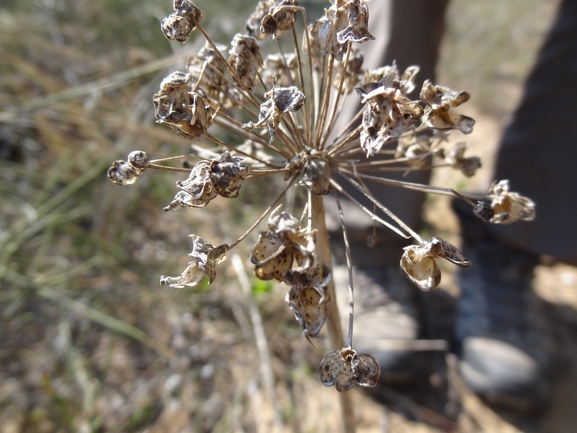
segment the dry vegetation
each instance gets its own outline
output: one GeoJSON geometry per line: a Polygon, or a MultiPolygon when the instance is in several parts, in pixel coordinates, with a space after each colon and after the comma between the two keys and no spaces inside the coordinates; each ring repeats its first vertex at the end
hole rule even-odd
{"type": "MultiPolygon", "coordinates": [[[[231,264],[215,285],[176,290],[157,287],[158,275],[179,273],[185,264],[191,227],[225,241],[238,235],[236,226],[253,212],[254,204],[265,202],[264,185],[247,186],[246,201],[225,209],[216,205],[196,212],[161,213],[176,177],[169,174],[141,180],[135,188],[117,188],[104,175],[111,160],[124,156],[130,148],[182,153],[188,144],[154,122],[151,98],[163,76],[183,62],[190,48],[164,41],[157,23],[171,9],[168,0],[90,2],[66,0],[23,2],[7,0],[0,7],[0,297],[0,432],[274,432],[338,432],[337,393],[318,384],[314,371],[324,351],[310,347],[283,301],[283,289],[248,278],[248,288],[231,264]],[[230,214],[227,226],[214,225],[212,215],[225,212],[230,214]]],[[[547,302],[547,311],[553,322],[560,355],[555,399],[544,413],[520,418],[491,410],[467,391],[454,373],[452,356],[441,353],[430,355],[435,371],[414,389],[383,390],[370,397],[354,390],[360,432],[513,431],[569,432],[577,422],[574,412],[577,350],[577,273],[572,267],[540,268],[538,292],[547,302]]],[[[478,110],[476,131],[471,137],[477,154],[490,161],[502,127],[520,95],[524,79],[559,1],[515,0],[496,2],[453,0],[443,59],[459,59],[458,63],[441,62],[438,82],[471,91],[478,110]]],[[[450,315],[458,292],[446,270],[442,290],[422,298],[429,311],[432,338],[450,337],[450,315]]],[[[206,25],[215,35],[236,30],[234,7],[244,16],[254,7],[251,0],[202,4],[207,15],[220,17],[206,25]]],[[[456,225],[446,218],[446,202],[439,198],[430,202],[427,221],[456,240],[456,225]]],[[[443,183],[463,181],[437,175],[443,183]]],[[[480,182],[491,177],[487,168],[480,182]]]]}

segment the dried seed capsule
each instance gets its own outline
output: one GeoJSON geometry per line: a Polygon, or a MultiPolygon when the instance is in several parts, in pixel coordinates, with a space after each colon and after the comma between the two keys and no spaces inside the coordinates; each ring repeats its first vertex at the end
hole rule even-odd
{"type": "Polygon", "coordinates": [[[535,203],[531,200],[514,192],[510,192],[509,180],[503,180],[497,183],[495,181],[490,188],[490,195],[492,199],[491,206],[495,214],[491,220],[492,223],[499,224],[510,224],[519,220],[526,221],[532,221],[535,216],[535,203]]]}
{"type": "Polygon", "coordinates": [[[273,39],[277,39],[283,36],[286,32],[292,28],[296,19],[296,10],[298,10],[298,4],[297,0],[277,0],[263,17],[261,21],[260,32],[263,34],[273,34],[273,39]]]}
{"type": "Polygon", "coordinates": [[[148,160],[146,152],[142,151],[134,151],[128,154],[128,162],[133,166],[139,169],[144,169],[146,168],[148,164],[148,160]]]}
{"type": "Polygon", "coordinates": [[[374,387],[378,382],[380,374],[380,367],[374,356],[367,354],[358,354],[350,346],[345,348],[328,353],[323,359],[319,367],[319,374],[321,382],[326,386],[336,386],[337,392],[346,391],[351,389],[355,384],[364,387],[374,387]]]}
{"type": "Polygon", "coordinates": [[[110,180],[114,183],[118,185],[128,185],[133,184],[143,171],[135,167],[128,162],[122,160],[118,160],[113,162],[112,166],[108,169],[108,176],[110,180]]]}
{"type": "Polygon", "coordinates": [[[421,289],[427,291],[437,286],[441,280],[441,272],[436,262],[437,258],[443,258],[461,267],[466,268],[470,266],[471,262],[465,258],[459,250],[451,244],[438,237],[433,237],[422,245],[412,245],[404,248],[404,252],[401,258],[401,267],[409,279],[421,289]]]}
{"type": "Polygon", "coordinates": [[[196,29],[197,25],[204,17],[204,13],[190,0],[174,0],[173,4],[174,12],[163,20],[161,24],[161,28],[163,33],[167,39],[185,43],[189,38],[192,31],[196,29]]]}
{"type": "Polygon", "coordinates": [[[339,44],[346,44],[347,42],[356,43],[361,43],[366,41],[375,39],[368,31],[369,10],[364,0],[349,0],[339,9],[343,9],[347,16],[348,24],[345,28],[337,32],[336,36],[339,44]]]}
{"type": "Polygon", "coordinates": [[[160,283],[162,286],[166,285],[177,288],[186,286],[193,287],[197,285],[207,276],[209,277],[209,285],[213,282],[216,276],[216,266],[226,259],[226,254],[229,246],[225,244],[215,247],[199,236],[194,235],[190,235],[193,241],[193,245],[192,252],[189,254],[193,259],[179,277],[170,277],[160,276],[160,283]]]}
{"type": "Polygon", "coordinates": [[[292,288],[285,297],[285,301],[293,312],[298,323],[303,328],[303,332],[306,338],[313,337],[319,333],[326,320],[328,313],[327,303],[320,301],[325,298],[324,294],[321,296],[316,288],[308,286],[297,286],[292,288]]]}
{"type": "Polygon", "coordinates": [[[119,160],[114,162],[108,171],[108,177],[114,183],[118,185],[128,185],[133,184],[146,168],[148,164],[147,154],[143,151],[133,151],[128,156],[128,161],[119,160]]]}
{"type": "Polygon", "coordinates": [[[475,122],[472,118],[462,115],[451,113],[449,108],[459,106],[470,99],[470,95],[466,92],[457,92],[445,87],[431,84],[429,80],[425,80],[419,97],[427,104],[422,122],[427,126],[441,130],[448,129],[455,129],[459,130],[465,134],[471,133],[475,122]]]}
{"type": "Polygon", "coordinates": [[[240,81],[242,87],[250,90],[254,87],[259,69],[263,66],[263,61],[259,45],[254,37],[237,34],[231,43],[232,47],[229,51],[229,56],[228,63],[233,70],[240,81]]]}
{"type": "Polygon", "coordinates": [[[270,135],[270,142],[274,141],[276,132],[281,120],[282,114],[290,111],[294,112],[299,110],[303,105],[305,98],[304,93],[294,86],[284,87],[278,86],[274,86],[271,90],[263,95],[269,99],[260,105],[259,119],[256,124],[250,122],[243,125],[243,128],[248,129],[268,127],[270,135]]]}
{"type": "Polygon", "coordinates": [[[220,195],[227,198],[234,198],[238,196],[243,182],[249,174],[249,166],[240,163],[243,159],[243,158],[231,156],[230,152],[225,151],[219,161],[212,161],[210,169],[210,178],[216,192],[220,195]]]}

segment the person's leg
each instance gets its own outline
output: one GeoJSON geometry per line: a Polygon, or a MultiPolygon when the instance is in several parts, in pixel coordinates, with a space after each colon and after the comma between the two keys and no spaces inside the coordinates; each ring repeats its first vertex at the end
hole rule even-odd
{"type": "Polygon", "coordinates": [[[456,205],[462,224],[464,254],[473,261],[473,267],[461,273],[460,282],[462,293],[457,316],[456,337],[461,346],[461,373],[471,388],[495,402],[530,408],[543,401],[549,388],[548,369],[551,358],[551,348],[539,314],[539,303],[531,289],[534,268],[540,255],[549,255],[561,260],[574,262],[577,257],[577,231],[573,227],[572,220],[577,210],[577,202],[574,197],[577,186],[577,173],[573,166],[577,153],[572,123],[577,112],[577,0],[566,0],[561,6],[558,15],[526,85],[525,94],[511,124],[503,136],[496,169],[496,180],[508,179],[512,189],[536,202],[537,216],[534,222],[519,222],[508,226],[486,225],[456,205]]]}

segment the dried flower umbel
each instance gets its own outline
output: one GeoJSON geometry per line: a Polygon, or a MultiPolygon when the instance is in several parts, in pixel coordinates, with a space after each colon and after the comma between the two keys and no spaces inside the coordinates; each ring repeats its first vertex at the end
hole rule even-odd
{"type": "MultiPolygon", "coordinates": [[[[275,200],[248,230],[233,243],[215,246],[200,236],[193,235],[192,259],[179,277],[161,277],[160,283],[171,287],[196,286],[207,277],[210,284],[215,280],[218,264],[225,260],[227,253],[250,236],[268,216],[268,229],[259,232],[250,257],[257,278],[280,281],[290,287],[285,299],[308,340],[320,333],[326,321],[339,323],[338,317],[331,317],[329,305],[335,301],[321,197],[336,191],[357,202],[342,188],[343,179],[357,188],[373,206],[358,205],[373,219],[413,242],[400,253],[400,265],[408,278],[424,291],[438,286],[442,275],[436,261],[441,258],[463,268],[472,265],[455,247],[438,237],[425,240],[374,198],[365,181],[457,197],[468,203],[475,215],[487,222],[505,224],[534,218],[534,202],[511,191],[508,181],[495,182],[485,196],[465,195],[449,189],[388,179],[388,171],[430,169],[435,161],[471,177],[480,166],[479,158],[465,156],[466,144],[448,145],[447,134],[453,130],[469,135],[475,120],[452,111],[470,99],[468,92],[459,92],[425,81],[416,100],[407,96],[414,90],[417,65],[400,71],[395,64],[364,71],[362,55],[354,45],[374,38],[368,31],[369,6],[366,0],[331,0],[323,16],[313,23],[307,22],[305,10],[294,0],[260,1],[246,23],[246,34],[236,34],[228,47],[214,42],[201,25],[205,14],[190,0],[174,0],[172,14],[162,22],[162,31],[167,38],[185,43],[196,29],[206,41],[204,47],[187,61],[187,72],[174,72],[164,79],[153,99],[157,121],[168,126],[176,135],[194,141],[189,154],[150,160],[144,151],[133,151],[126,161],[115,161],[107,174],[116,185],[132,185],[145,170],[168,170],[185,172],[188,177],[175,183],[179,190],[164,211],[203,207],[219,197],[231,199],[242,196],[242,184],[260,176],[276,177],[271,185],[285,183],[275,200]],[[305,197],[306,206],[295,214],[280,210],[287,190],[294,187],[305,197]],[[262,53],[260,42],[268,37],[292,39],[294,52],[262,53]],[[360,125],[352,126],[338,116],[344,104],[350,104],[354,97],[361,101],[360,125]],[[239,137],[245,143],[233,146],[210,133],[213,124],[239,137]],[[174,161],[196,159],[191,169],[170,166],[174,161]],[[295,22],[300,16],[304,21],[304,36],[296,35],[295,22]]],[[[318,372],[322,383],[343,392],[355,386],[370,387],[378,383],[379,365],[371,355],[356,353],[352,339],[354,292],[352,284],[352,270],[349,265],[349,292],[351,308],[347,341],[332,330],[329,336],[335,349],[324,357],[318,372]]],[[[340,211],[346,245],[346,216],[340,211]]]]}

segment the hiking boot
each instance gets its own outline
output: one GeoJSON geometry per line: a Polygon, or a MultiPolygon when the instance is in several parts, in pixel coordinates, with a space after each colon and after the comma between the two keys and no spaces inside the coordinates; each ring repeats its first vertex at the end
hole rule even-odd
{"type": "MultiPolygon", "coordinates": [[[[418,338],[420,329],[415,287],[408,281],[399,268],[392,267],[353,267],[353,279],[355,294],[355,308],[353,332],[353,348],[360,353],[369,353],[377,359],[381,368],[380,382],[387,384],[398,384],[410,382],[423,370],[421,354],[411,349],[411,342],[418,338]]],[[[345,340],[347,335],[349,311],[348,288],[348,274],[346,266],[336,266],[333,271],[336,285],[338,303],[345,340]]]]}
{"type": "Polygon", "coordinates": [[[542,405],[546,400],[550,390],[549,368],[552,356],[551,344],[541,312],[539,300],[532,290],[534,270],[538,262],[535,256],[507,245],[490,233],[485,225],[473,215],[469,208],[461,208],[461,202],[452,202],[461,223],[463,243],[462,252],[473,264],[471,268],[459,272],[458,279],[462,294],[458,303],[455,327],[455,335],[460,360],[459,367],[463,380],[476,393],[492,404],[522,411],[527,411],[542,405]]]}

